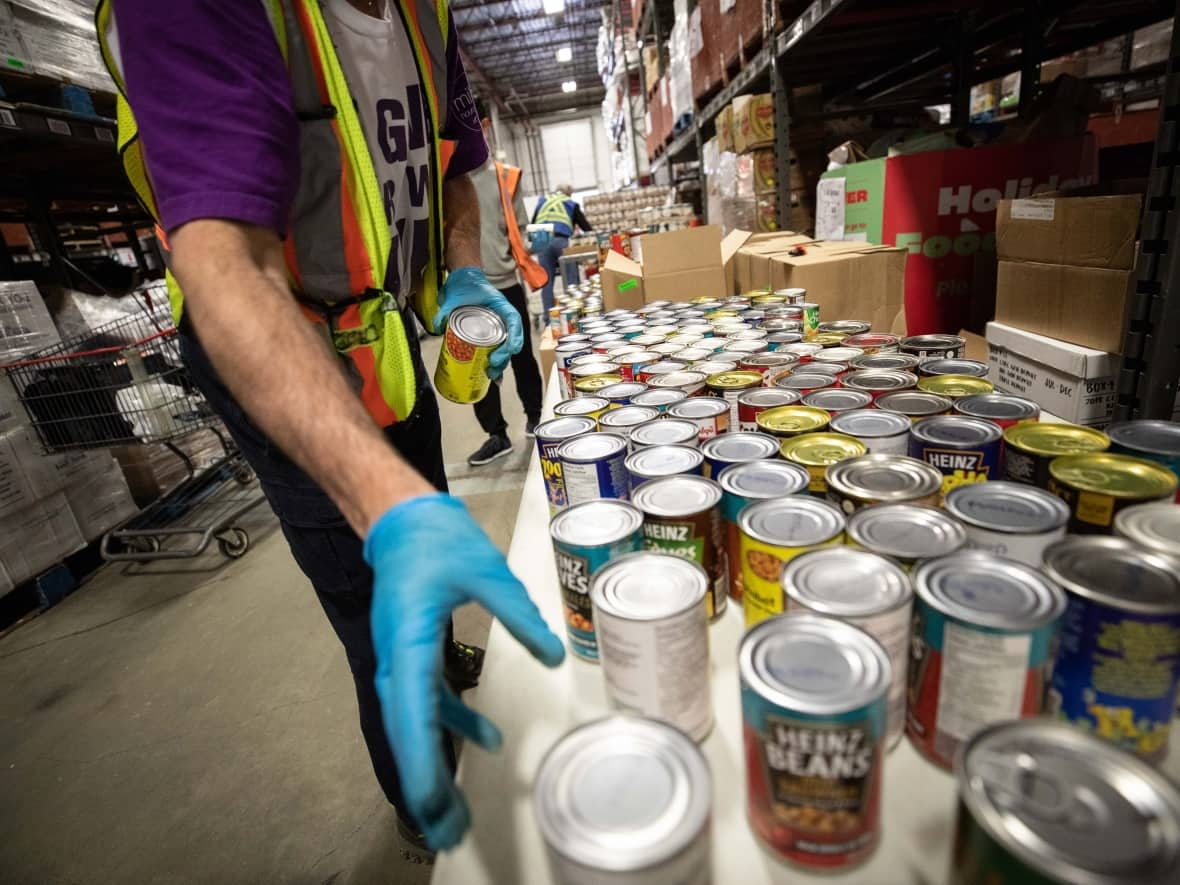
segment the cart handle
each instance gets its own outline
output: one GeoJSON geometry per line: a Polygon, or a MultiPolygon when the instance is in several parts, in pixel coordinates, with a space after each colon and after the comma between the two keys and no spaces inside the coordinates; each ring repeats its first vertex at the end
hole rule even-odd
{"type": "Polygon", "coordinates": [[[84,357],[90,357],[122,352],[132,348],[140,348],[158,339],[174,336],[178,330],[174,328],[163,330],[143,339],[128,344],[107,346],[86,351],[59,354],[42,357],[36,357],[7,364],[0,365],[0,369],[11,370],[84,357]]]}

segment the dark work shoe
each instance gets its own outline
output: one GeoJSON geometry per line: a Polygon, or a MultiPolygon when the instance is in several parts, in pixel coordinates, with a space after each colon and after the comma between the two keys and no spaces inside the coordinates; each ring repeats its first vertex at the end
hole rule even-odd
{"type": "Polygon", "coordinates": [[[405,862],[418,865],[433,865],[435,861],[435,853],[427,845],[424,834],[415,826],[408,823],[398,816],[397,821],[397,834],[404,844],[401,849],[402,858],[405,862]]]}
{"type": "Polygon", "coordinates": [[[513,450],[513,446],[506,435],[494,435],[489,437],[481,447],[467,459],[470,466],[480,466],[485,465],[497,459],[509,455],[513,450]]]}
{"type": "Polygon", "coordinates": [[[452,640],[444,652],[444,674],[449,685],[457,693],[473,688],[478,685],[485,654],[483,649],[452,640]]]}
{"type": "Polygon", "coordinates": [[[535,438],[535,431],[540,419],[530,418],[526,420],[525,436],[529,438],[535,438]]]}

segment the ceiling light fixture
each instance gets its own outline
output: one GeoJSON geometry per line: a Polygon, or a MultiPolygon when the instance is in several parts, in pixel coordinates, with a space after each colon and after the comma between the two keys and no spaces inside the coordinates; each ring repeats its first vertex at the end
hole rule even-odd
{"type": "Polygon", "coordinates": [[[562,93],[571,93],[577,90],[577,84],[575,80],[568,80],[562,82],[562,93]]]}
{"type": "Polygon", "coordinates": [[[567,46],[556,49],[556,61],[560,63],[564,63],[572,61],[572,47],[567,46]]]}
{"type": "Polygon", "coordinates": [[[552,15],[559,14],[564,11],[565,5],[565,0],[543,0],[543,7],[545,14],[552,15]]]}

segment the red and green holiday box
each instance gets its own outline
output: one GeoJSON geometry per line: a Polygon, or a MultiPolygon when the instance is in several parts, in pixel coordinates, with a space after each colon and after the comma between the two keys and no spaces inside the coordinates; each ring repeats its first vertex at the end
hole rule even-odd
{"type": "Polygon", "coordinates": [[[990,318],[994,296],[996,207],[1000,200],[1026,197],[1033,193],[1061,190],[1096,180],[1096,146],[1090,136],[1061,141],[991,146],[921,153],[859,162],[824,173],[817,187],[816,239],[847,239],[907,248],[905,305],[909,334],[955,331],[990,318]]]}

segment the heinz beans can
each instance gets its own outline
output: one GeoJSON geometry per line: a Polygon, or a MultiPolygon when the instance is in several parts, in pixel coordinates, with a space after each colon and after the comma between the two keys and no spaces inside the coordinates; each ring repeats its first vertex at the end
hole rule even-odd
{"type": "Polygon", "coordinates": [[[880,838],[880,797],[891,669],[888,654],[879,642],[859,627],[810,613],[796,613],[766,621],[747,631],[738,650],[747,780],[748,818],[755,833],[769,849],[788,861],[806,867],[840,870],[859,864],[871,855],[880,838]]]}
{"type": "Polygon", "coordinates": [[[574,654],[583,659],[597,662],[598,654],[590,596],[590,584],[594,574],[608,562],[625,554],[640,551],[643,545],[642,514],[638,509],[622,501],[598,500],[575,505],[558,513],[551,522],[550,527],[570,649],[574,654]]]}
{"type": "Polygon", "coordinates": [[[1160,763],[1166,754],[1180,676],[1180,560],[1141,549],[1125,539],[1074,536],[1053,545],[1045,552],[1045,573],[1064,587],[1069,598],[1047,701],[1048,711],[1151,763],[1160,763]]]}
{"type": "Polygon", "coordinates": [[[535,431],[539,458],[545,483],[551,516],[569,504],[558,451],[564,442],[574,437],[593,432],[598,427],[595,418],[586,416],[570,416],[551,419],[538,425],[535,431]]]}
{"type": "Polygon", "coordinates": [[[1037,715],[1041,712],[1053,645],[1067,601],[1062,590],[1034,568],[984,552],[970,551],[923,562],[912,572],[916,591],[908,679],[907,733],[915,747],[936,764],[948,769],[960,745],[979,729],[994,722],[1037,715]]]}
{"type": "Polygon", "coordinates": [[[986,420],[955,415],[926,418],[914,424],[910,434],[910,456],[930,464],[943,474],[943,494],[959,485],[1000,478],[1000,464],[1002,431],[998,426],[986,420]]]}

